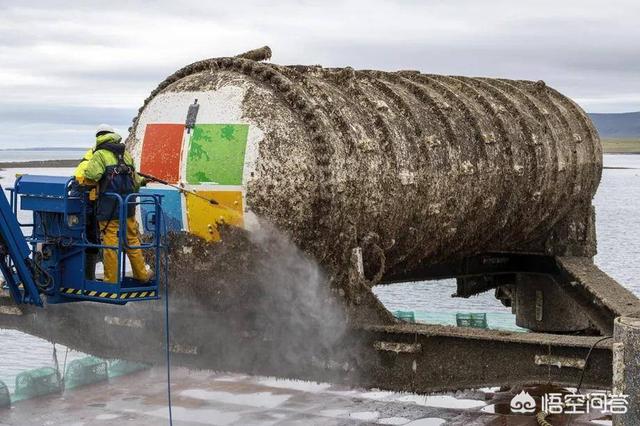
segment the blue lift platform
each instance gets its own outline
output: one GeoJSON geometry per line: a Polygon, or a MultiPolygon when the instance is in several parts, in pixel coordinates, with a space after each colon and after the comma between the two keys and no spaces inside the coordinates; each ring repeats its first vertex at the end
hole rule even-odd
{"type": "Polygon", "coordinates": [[[164,274],[158,273],[166,260],[166,251],[163,243],[166,230],[162,213],[162,195],[133,193],[125,197],[110,192],[104,195],[118,198],[120,224],[125,224],[127,205],[145,205],[146,214],[142,219],[142,225],[149,240],[136,247],[127,246],[126,226],[119,227],[119,241],[117,246],[107,246],[89,243],[86,233],[87,210],[89,205],[88,193],[73,191],[73,178],[55,176],[23,175],[18,177],[8,199],[0,185],[0,269],[5,279],[5,285],[16,303],[43,306],[43,300],[50,304],[84,301],[90,301],[115,304],[158,299],[158,280],[164,274]],[[85,252],[90,247],[118,251],[118,266],[117,283],[85,279],[85,252]],[[150,281],[144,283],[126,276],[126,249],[141,249],[153,259],[155,275],[150,281]],[[19,223],[18,210],[32,211],[32,222],[27,224],[19,223]]]}

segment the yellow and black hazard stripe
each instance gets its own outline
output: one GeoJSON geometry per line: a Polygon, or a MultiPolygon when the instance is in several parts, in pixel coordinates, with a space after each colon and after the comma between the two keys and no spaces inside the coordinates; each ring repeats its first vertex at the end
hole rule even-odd
{"type": "Polygon", "coordinates": [[[88,296],[92,297],[116,300],[124,300],[139,299],[156,296],[156,291],[123,292],[123,293],[102,292],[77,289],[69,288],[61,288],[60,290],[62,294],[71,295],[88,296]]]}
{"type": "Polygon", "coordinates": [[[60,291],[64,294],[81,295],[83,294],[83,290],[68,288],[61,288],[60,291]]]}
{"type": "Polygon", "coordinates": [[[134,299],[138,298],[155,297],[156,295],[156,291],[143,291],[141,292],[136,292],[120,293],[119,297],[117,298],[122,299],[134,299]]]}

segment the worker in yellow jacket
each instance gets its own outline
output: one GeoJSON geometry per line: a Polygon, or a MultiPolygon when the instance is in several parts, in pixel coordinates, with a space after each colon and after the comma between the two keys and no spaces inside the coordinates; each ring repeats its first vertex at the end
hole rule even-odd
{"type": "MultiPolygon", "coordinates": [[[[100,239],[97,226],[96,213],[96,187],[90,189],[87,199],[88,203],[86,208],[85,227],[86,238],[88,242],[96,245],[100,243],[100,239]]],[[[93,155],[93,148],[89,148],[76,168],[74,172],[75,184],[71,195],[78,196],[83,196],[84,188],[94,186],[95,182],[86,180],[84,176],[84,172],[93,155]]],[[[95,271],[99,256],[99,249],[94,247],[90,247],[85,250],[85,262],[84,267],[85,279],[90,280],[96,280],[95,271]]]]}
{"type": "MultiPolygon", "coordinates": [[[[146,184],[145,180],[136,173],[132,157],[126,150],[121,137],[109,125],[99,125],[96,135],[96,142],[91,159],[87,162],[84,172],[84,178],[97,183],[98,195],[96,210],[96,215],[103,245],[118,246],[119,214],[120,208],[118,198],[107,193],[117,194],[124,199],[127,195],[138,191],[140,187],[146,184]]],[[[150,275],[147,269],[141,249],[127,249],[126,253],[132,266],[134,279],[143,282],[149,281],[150,275]]],[[[117,249],[103,248],[104,282],[117,283],[118,279],[118,266],[117,249]]],[[[140,239],[139,226],[135,217],[135,205],[128,204],[126,215],[126,228],[127,242],[129,246],[140,246],[140,239]]]]}

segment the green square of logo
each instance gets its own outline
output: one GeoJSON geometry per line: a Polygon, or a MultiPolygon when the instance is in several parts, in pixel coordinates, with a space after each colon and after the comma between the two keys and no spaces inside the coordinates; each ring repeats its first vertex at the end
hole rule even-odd
{"type": "Polygon", "coordinates": [[[245,124],[200,124],[194,126],[189,144],[186,172],[188,183],[193,184],[208,183],[222,185],[242,185],[244,162],[249,125],[245,124]]]}

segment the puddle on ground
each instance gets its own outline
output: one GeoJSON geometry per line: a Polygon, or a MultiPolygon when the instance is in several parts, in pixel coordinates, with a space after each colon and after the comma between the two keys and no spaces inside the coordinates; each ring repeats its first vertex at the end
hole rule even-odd
{"type": "Polygon", "coordinates": [[[421,419],[415,420],[411,422],[404,425],[405,426],[439,426],[444,424],[446,420],[439,418],[423,418],[421,419]]]}
{"type": "Polygon", "coordinates": [[[345,416],[349,414],[349,411],[344,409],[327,409],[319,412],[320,416],[331,417],[341,417],[345,416]]]}
{"type": "Polygon", "coordinates": [[[271,409],[277,407],[288,400],[293,395],[275,395],[270,392],[246,393],[248,394],[238,393],[233,393],[217,391],[210,391],[199,389],[188,389],[180,392],[180,395],[186,397],[225,404],[245,405],[251,407],[271,409]]]}
{"type": "Polygon", "coordinates": [[[353,412],[349,414],[349,417],[355,419],[365,421],[373,421],[379,418],[380,413],[376,411],[366,411],[362,412],[353,412]]]}
{"type": "MultiPolygon", "coordinates": [[[[240,420],[241,416],[240,414],[212,409],[194,409],[177,406],[173,406],[172,409],[173,421],[190,422],[215,426],[225,426],[231,424],[240,420]]],[[[160,417],[165,419],[169,419],[169,414],[168,409],[165,407],[155,410],[146,412],[145,414],[156,417],[160,417]]]]}
{"type": "Polygon", "coordinates": [[[467,399],[457,399],[451,396],[443,395],[426,396],[420,395],[407,395],[396,399],[397,401],[404,402],[413,402],[419,405],[442,408],[465,409],[480,407],[487,405],[483,401],[467,399]]]}
{"type": "Polygon", "coordinates": [[[116,419],[120,417],[120,415],[116,414],[100,414],[95,417],[95,420],[112,420],[116,419]]]}
{"type": "Polygon", "coordinates": [[[379,424],[386,425],[405,425],[410,422],[411,422],[411,420],[403,417],[388,417],[390,418],[385,418],[379,419],[377,423],[379,424]]]}

